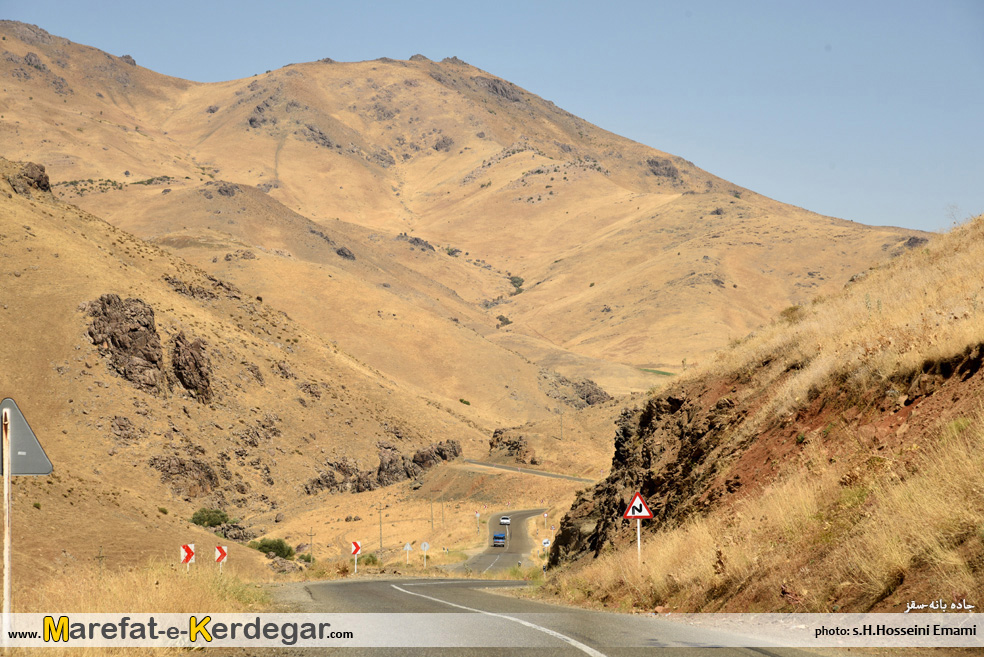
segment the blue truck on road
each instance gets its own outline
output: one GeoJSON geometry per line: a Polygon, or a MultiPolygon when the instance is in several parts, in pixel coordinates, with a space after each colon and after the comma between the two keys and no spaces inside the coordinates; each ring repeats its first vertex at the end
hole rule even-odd
{"type": "Polygon", "coordinates": [[[505,547],[506,541],[506,535],[503,533],[497,533],[493,534],[492,541],[492,547],[505,547]]]}

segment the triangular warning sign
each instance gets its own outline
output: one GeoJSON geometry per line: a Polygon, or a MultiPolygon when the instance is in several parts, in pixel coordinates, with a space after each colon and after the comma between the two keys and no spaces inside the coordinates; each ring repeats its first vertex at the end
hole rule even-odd
{"type": "Polygon", "coordinates": [[[627,507],[623,517],[626,519],[652,519],[654,516],[640,493],[637,492],[627,507]]]}
{"type": "MultiPolygon", "coordinates": [[[[0,402],[0,421],[7,426],[0,425],[0,430],[9,431],[11,471],[12,475],[50,475],[53,469],[52,465],[27,421],[13,399],[8,398],[0,402]]],[[[0,460],[0,471],[2,471],[2,460],[0,460]]]]}

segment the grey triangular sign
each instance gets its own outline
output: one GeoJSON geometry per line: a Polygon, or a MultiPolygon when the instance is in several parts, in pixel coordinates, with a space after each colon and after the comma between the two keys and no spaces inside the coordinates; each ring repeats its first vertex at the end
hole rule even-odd
{"type": "MultiPolygon", "coordinates": [[[[51,475],[53,468],[52,464],[20,409],[12,398],[6,398],[0,404],[0,423],[5,414],[8,419],[8,426],[11,450],[11,475],[51,475]]],[[[0,473],[2,473],[2,460],[0,460],[0,473]]]]}

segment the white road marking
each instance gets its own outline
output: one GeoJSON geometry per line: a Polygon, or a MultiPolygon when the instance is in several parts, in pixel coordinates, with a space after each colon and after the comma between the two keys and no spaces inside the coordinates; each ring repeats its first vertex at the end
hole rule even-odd
{"type": "Polygon", "coordinates": [[[498,561],[501,556],[502,555],[498,555],[494,561],[485,569],[482,572],[483,574],[488,570],[498,561]]]}
{"type": "Polygon", "coordinates": [[[419,593],[408,591],[394,584],[392,587],[397,590],[407,594],[416,596],[461,609],[483,614],[508,620],[545,633],[569,644],[592,657],[607,657],[604,654],[574,639],[555,631],[515,617],[491,612],[450,602],[419,593]]]}

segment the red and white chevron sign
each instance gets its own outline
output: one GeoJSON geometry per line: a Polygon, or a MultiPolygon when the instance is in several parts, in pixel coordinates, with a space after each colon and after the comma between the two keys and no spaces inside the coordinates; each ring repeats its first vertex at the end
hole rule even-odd
{"type": "Polygon", "coordinates": [[[221,563],[225,561],[228,555],[226,546],[215,546],[215,560],[217,563],[221,563]]]}
{"type": "Polygon", "coordinates": [[[186,544],[181,546],[181,564],[187,564],[195,562],[195,549],[194,544],[186,544]]]}
{"type": "Polygon", "coordinates": [[[356,555],[360,554],[361,550],[361,543],[358,541],[352,541],[352,555],[356,555]]]}

